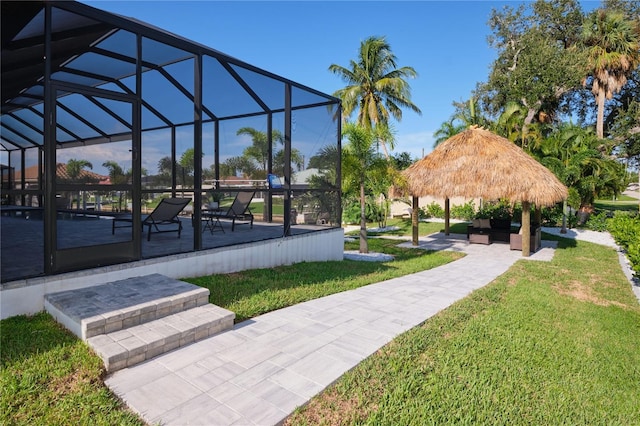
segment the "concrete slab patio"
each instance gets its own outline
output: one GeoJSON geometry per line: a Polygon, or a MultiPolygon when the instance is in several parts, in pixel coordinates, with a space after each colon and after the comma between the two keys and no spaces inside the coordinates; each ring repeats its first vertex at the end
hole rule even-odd
{"type": "MultiPolygon", "coordinates": [[[[520,252],[510,251],[508,244],[477,245],[467,243],[465,236],[437,234],[420,239],[420,249],[463,251],[468,256],[444,266],[310,301],[266,314],[236,325],[233,329],[113,374],[105,380],[108,387],[149,423],[167,425],[271,425],[280,423],[297,407],[303,405],[349,370],[400,334],[418,325],[456,301],[491,282],[522,257],[520,252]]],[[[543,249],[531,256],[530,260],[549,260],[553,257],[555,242],[543,241],[543,249]]]]}

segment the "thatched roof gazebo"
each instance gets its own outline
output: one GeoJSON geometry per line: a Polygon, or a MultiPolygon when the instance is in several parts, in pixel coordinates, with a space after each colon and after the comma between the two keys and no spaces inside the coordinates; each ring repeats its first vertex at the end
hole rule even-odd
{"type": "MultiPolygon", "coordinates": [[[[473,127],[442,142],[429,154],[415,163],[403,172],[407,182],[408,193],[414,197],[414,213],[417,213],[417,197],[429,195],[445,199],[446,220],[445,230],[448,235],[449,218],[448,199],[454,196],[475,197],[491,200],[505,198],[514,203],[521,202],[523,207],[522,221],[523,245],[523,256],[529,256],[530,224],[530,205],[550,206],[567,198],[569,190],[557,179],[554,174],[512,142],[483,128],[473,127]]],[[[414,243],[417,243],[417,214],[414,214],[414,243]]]]}

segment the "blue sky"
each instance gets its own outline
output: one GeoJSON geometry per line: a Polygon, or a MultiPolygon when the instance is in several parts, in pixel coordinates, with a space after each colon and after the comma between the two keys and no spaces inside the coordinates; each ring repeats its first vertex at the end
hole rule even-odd
{"type": "MultiPolygon", "coordinates": [[[[433,132],[455,112],[451,102],[467,100],[478,82],[486,80],[496,53],[487,43],[489,28],[487,24],[491,10],[522,3],[502,1],[210,1],[128,1],[82,1],[94,7],[140,20],[200,43],[261,68],[329,94],[344,86],[344,81],[327,70],[332,63],[347,67],[350,60],[356,58],[361,41],[370,36],[385,36],[397,58],[399,66],[411,66],[418,72],[418,78],[410,80],[413,102],[423,111],[421,116],[406,109],[401,123],[394,123],[396,134],[396,152],[408,151],[416,159],[432,151],[433,132]]],[[[599,1],[582,1],[583,8],[598,7],[599,1]]]]}

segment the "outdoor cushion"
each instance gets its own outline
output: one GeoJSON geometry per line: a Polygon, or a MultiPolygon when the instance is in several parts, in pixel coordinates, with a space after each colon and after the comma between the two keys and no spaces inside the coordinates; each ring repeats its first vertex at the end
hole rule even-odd
{"type": "Polygon", "coordinates": [[[480,228],[488,229],[492,228],[491,227],[490,219],[480,219],[480,228]]]}

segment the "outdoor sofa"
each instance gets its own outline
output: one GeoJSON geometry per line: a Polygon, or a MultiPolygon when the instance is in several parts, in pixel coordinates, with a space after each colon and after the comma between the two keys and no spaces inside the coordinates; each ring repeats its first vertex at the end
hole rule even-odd
{"type": "Polygon", "coordinates": [[[489,240],[484,240],[489,242],[498,241],[509,243],[510,241],[511,227],[511,219],[474,219],[467,227],[467,239],[471,242],[477,242],[471,235],[489,235],[489,240]]]}

